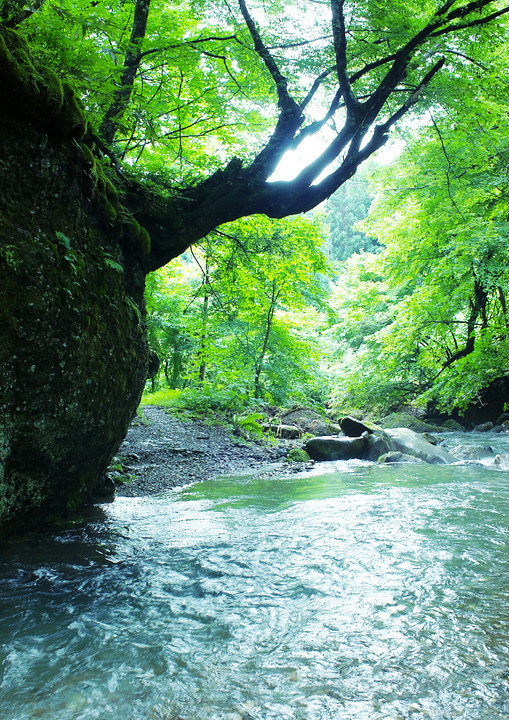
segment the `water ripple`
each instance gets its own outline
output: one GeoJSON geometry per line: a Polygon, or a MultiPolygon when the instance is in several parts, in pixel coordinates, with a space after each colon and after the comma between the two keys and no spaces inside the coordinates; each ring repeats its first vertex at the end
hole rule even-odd
{"type": "Polygon", "coordinates": [[[7,543],[0,567],[0,716],[13,720],[48,718],[55,720],[174,720],[453,720],[508,720],[508,604],[506,589],[509,563],[507,553],[509,495],[506,474],[479,467],[463,468],[414,466],[399,469],[360,464],[347,468],[337,465],[323,471],[267,480],[246,477],[213,480],[157,498],[120,499],[106,509],[104,519],[62,528],[51,537],[32,536],[7,543]]]}

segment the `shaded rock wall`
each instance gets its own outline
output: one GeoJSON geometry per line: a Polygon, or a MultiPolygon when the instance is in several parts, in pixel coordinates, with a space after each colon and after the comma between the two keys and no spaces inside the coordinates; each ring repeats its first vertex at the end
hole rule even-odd
{"type": "MultiPolygon", "coordinates": [[[[480,390],[477,401],[470,404],[464,411],[454,410],[449,414],[439,412],[434,404],[430,403],[427,408],[426,417],[428,421],[441,424],[450,419],[457,421],[465,428],[470,430],[482,423],[491,422],[496,424],[501,415],[509,409],[509,375],[506,374],[494,380],[486,387],[480,390]]],[[[502,366],[501,371],[505,369],[502,366]]]]}
{"type": "Polygon", "coordinates": [[[60,85],[56,78],[33,67],[23,42],[12,32],[0,36],[0,92],[4,106],[0,118],[0,533],[61,516],[83,505],[93,493],[95,485],[124,436],[138,404],[146,376],[147,352],[143,312],[144,273],[142,264],[148,237],[122,207],[80,108],[69,89],[60,85]]]}

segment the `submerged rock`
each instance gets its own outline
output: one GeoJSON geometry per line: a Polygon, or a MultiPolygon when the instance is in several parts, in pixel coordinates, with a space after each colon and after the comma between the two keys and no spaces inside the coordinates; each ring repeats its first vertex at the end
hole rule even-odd
{"type": "Polygon", "coordinates": [[[495,454],[494,450],[489,446],[484,446],[480,445],[478,446],[459,446],[453,449],[452,453],[457,460],[469,463],[476,463],[483,460],[494,458],[495,454]]]}
{"type": "Polygon", "coordinates": [[[473,431],[482,432],[487,432],[493,430],[494,426],[495,425],[491,422],[486,422],[476,426],[473,431]]]}
{"type": "Polygon", "coordinates": [[[425,461],[413,455],[408,454],[397,451],[394,451],[385,453],[378,458],[377,463],[405,463],[422,464],[426,464],[425,461]]]}

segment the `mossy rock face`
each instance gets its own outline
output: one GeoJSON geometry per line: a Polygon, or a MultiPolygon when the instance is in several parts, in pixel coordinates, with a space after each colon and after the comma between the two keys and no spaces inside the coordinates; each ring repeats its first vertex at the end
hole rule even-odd
{"type": "MultiPolygon", "coordinates": [[[[82,152],[75,136],[68,137],[65,132],[77,117],[60,122],[61,133],[48,134],[28,117],[24,124],[21,111],[29,97],[18,91],[20,106],[0,115],[0,535],[68,514],[90,500],[97,482],[123,438],[135,412],[145,381],[148,356],[143,318],[144,273],[137,239],[139,227],[129,234],[125,224],[114,223],[104,211],[104,198],[90,181],[90,151],[82,152]]],[[[61,96],[54,78],[50,78],[54,88],[45,96],[52,111],[60,104],[65,112],[65,92],[61,96]]],[[[118,202],[107,185],[108,202],[117,210],[118,202]]]]}
{"type": "Polygon", "coordinates": [[[71,136],[79,139],[85,136],[88,124],[85,113],[77,100],[70,86],[60,80],[51,69],[35,66],[30,56],[28,44],[21,33],[3,27],[0,31],[0,91],[3,102],[3,113],[22,112],[25,120],[51,136],[71,136]]]}
{"type": "Polygon", "coordinates": [[[439,426],[428,423],[410,414],[402,412],[393,413],[383,418],[379,424],[384,428],[406,428],[418,433],[429,432],[441,432],[443,428],[439,426]]]}

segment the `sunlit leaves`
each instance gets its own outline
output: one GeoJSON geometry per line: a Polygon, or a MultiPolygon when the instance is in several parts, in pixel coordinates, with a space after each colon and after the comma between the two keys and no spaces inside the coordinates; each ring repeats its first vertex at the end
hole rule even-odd
{"type": "Polygon", "coordinates": [[[465,408],[489,382],[508,371],[509,331],[506,297],[509,291],[509,262],[508,203],[509,193],[507,100],[499,90],[506,85],[496,69],[492,75],[485,73],[482,86],[464,88],[464,104],[443,104],[434,108],[427,127],[421,127],[398,162],[379,175],[377,198],[362,229],[375,235],[385,248],[381,254],[370,261],[379,273],[374,292],[370,280],[360,281],[361,258],[351,262],[341,283],[355,283],[359,296],[368,300],[357,305],[343,296],[334,300],[342,319],[336,332],[340,351],[338,400],[386,408],[405,401],[434,402],[442,409],[465,408]],[[375,323],[381,299],[388,311],[375,323]]]}
{"type": "Polygon", "coordinates": [[[262,217],[254,217],[224,226],[212,236],[208,237],[178,264],[177,271],[160,270],[150,282],[147,301],[149,314],[148,323],[152,345],[159,350],[171,373],[179,361],[179,383],[197,383],[201,376],[219,386],[242,383],[253,395],[256,377],[264,397],[280,402],[315,392],[324,398],[327,385],[320,386],[317,333],[324,321],[321,311],[325,299],[319,276],[327,271],[326,259],[320,249],[321,237],[316,227],[301,219],[274,222],[262,217]]]}
{"type": "MultiPolygon", "coordinates": [[[[233,156],[252,158],[266,142],[274,126],[277,112],[277,97],[270,73],[255,51],[237,3],[209,2],[190,0],[174,3],[151,0],[149,21],[142,47],[142,59],[133,88],[128,110],[119,120],[115,150],[123,160],[183,182],[204,177],[233,156]]],[[[34,51],[72,81],[90,112],[92,120],[98,127],[119,83],[134,13],[134,0],[90,2],[86,0],[49,0],[23,24],[34,51]]],[[[282,3],[277,0],[249,0],[248,7],[294,98],[300,103],[313,87],[318,88],[313,101],[306,109],[308,122],[323,116],[338,89],[328,3],[310,3],[305,0],[282,3]]],[[[368,0],[344,4],[348,50],[348,66],[356,96],[362,101],[386,75],[392,54],[426,24],[435,22],[437,5],[431,1],[378,3],[368,0]]],[[[461,83],[482,82],[483,68],[482,57],[485,46],[492,54],[500,39],[497,22],[488,34],[475,27],[458,35],[435,36],[418,51],[398,92],[417,86],[425,70],[430,68],[438,51],[447,56],[447,69],[427,99],[446,98],[449,103],[462,97],[461,83]]],[[[399,103],[397,95],[382,109],[382,115],[388,116],[399,103]]],[[[341,109],[329,121],[331,128],[341,121],[341,109]]]]}

